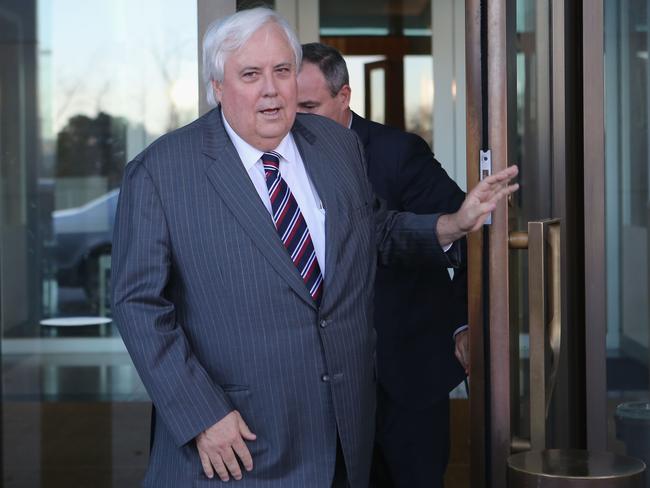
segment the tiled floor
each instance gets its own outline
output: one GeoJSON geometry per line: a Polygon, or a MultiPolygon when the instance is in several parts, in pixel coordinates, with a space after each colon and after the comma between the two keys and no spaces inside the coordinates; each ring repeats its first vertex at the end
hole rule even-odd
{"type": "MultiPolygon", "coordinates": [[[[126,488],[138,487],[146,468],[149,446],[150,403],[146,392],[119,337],[49,337],[33,339],[3,339],[2,344],[2,486],[9,488],[126,488]]],[[[454,399],[452,403],[452,447],[447,479],[447,488],[467,488],[469,484],[469,416],[467,400],[454,399]]],[[[609,358],[607,367],[610,395],[619,392],[613,404],[624,400],[632,388],[639,396],[647,393],[648,372],[645,366],[628,358],[609,358]]]]}
{"type": "Polygon", "coordinates": [[[126,488],[139,486],[146,468],[149,448],[150,405],[147,394],[119,338],[48,338],[38,339],[7,339],[3,340],[2,369],[3,388],[2,419],[2,486],[8,488],[126,488]]]}
{"type": "Polygon", "coordinates": [[[147,465],[149,430],[150,404],[146,402],[109,403],[105,402],[4,402],[3,407],[3,487],[8,488],[127,488],[139,486],[147,465]]]}

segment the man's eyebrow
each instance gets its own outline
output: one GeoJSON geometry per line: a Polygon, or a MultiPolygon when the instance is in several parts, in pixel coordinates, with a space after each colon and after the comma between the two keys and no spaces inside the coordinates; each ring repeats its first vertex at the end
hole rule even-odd
{"type": "Polygon", "coordinates": [[[319,104],[317,101],[308,99],[309,100],[300,100],[298,101],[298,105],[305,105],[310,104],[317,105],[319,104]]]}
{"type": "Polygon", "coordinates": [[[242,73],[246,71],[254,70],[258,70],[261,69],[257,66],[253,66],[246,66],[242,67],[239,71],[239,73],[242,73]]]}

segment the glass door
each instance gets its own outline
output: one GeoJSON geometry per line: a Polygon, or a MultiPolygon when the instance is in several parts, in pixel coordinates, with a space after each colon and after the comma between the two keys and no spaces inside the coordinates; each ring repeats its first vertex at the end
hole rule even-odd
{"type": "Polygon", "coordinates": [[[0,255],[0,305],[2,477],[0,485],[8,487],[89,486],[107,488],[138,485],[143,476],[148,457],[150,401],[112,321],[109,299],[110,255],[114,213],[124,166],[155,138],[196,118],[198,105],[197,2],[169,1],[162,10],[156,2],[41,0],[2,3],[0,7],[0,255]]]}
{"type": "Polygon", "coordinates": [[[467,1],[468,144],[468,181],[470,188],[481,176],[513,164],[519,165],[521,190],[495,210],[490,224],[469,239],[470,317],[472,340],[471,402],[472,436],[472,486],[506,487],[507,460],[510,454],[531,448],[562,447],[579,443],[576,418],[581,399],[569,388],[575,381],[579,357],[569,355],[578,337],[578,327],[568,327],[566,322],[579,323],[573,294],[580,241],[576,236],[575,187],[579,182],[568,163],[574,152],[574,115],[565,106],[576,76],[572,67],[575,45],[565,34],[575,18],[575,7],[566,1],[502,0],[483,4],[477,1],[467,1]]]}
{"type": "Polygon", "coordinates": [[[584,32],[600,42],[590,44],[589,52],[596,62],[586,65],[585,75],[598,80],[599,84],[590,83],[594,95],[590,120],[598,121],[605,130],[597,132],[593,146],[602,150],[594,154],[589,180],[585,182],[597,189],[586,214],[586,231],[589,238],[601,243],[598,254],[591,254],[590,269],[596,285],[587,289],[587,309],[596,320],[590,336],[593,346],[588,357],[588,383],[590,432],[588,438],[590,448],[605,449],[639,458],[648,464],[650,460],[649,438],[650,412],[649,359],[650,315],[648,306],[650,285],[649,245],[650,210],[649,187],[650,181],[648,112],[650,87],[648,66],[650,11],[647,0],[603,0],[596,3],[584,32]]]}

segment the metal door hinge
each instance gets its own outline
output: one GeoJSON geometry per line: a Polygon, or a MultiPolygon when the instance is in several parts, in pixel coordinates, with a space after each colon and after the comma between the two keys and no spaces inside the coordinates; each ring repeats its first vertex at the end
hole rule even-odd
{"type": "MultiPolygon", "coordinates": [[[[486,178],[492,174],[491,150],[487,150],[483,151],[482,149],[480,152],[480,179],[481,181],[486,178]]],[[[490,225],[492,222],[492,215],[490,214],[486,220],[484,225],[490,225]]]]}

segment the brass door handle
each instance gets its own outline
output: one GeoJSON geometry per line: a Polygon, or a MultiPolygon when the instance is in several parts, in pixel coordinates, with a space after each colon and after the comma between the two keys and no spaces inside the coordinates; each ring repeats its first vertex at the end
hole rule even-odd
{"type": "Polygon", "coordinates": [[[561,343],[561,244],[560,223],[558,219],[528,222],[528,232],[512,232],[509,237],[509,247],[513,249],[528,249],[529,336],[530,430],[530,440],[517,438],[512,440],[511,445],[513,451],[519,451],[527,447],[541,450],[546,448],[546,421],[559,367],[561,343]]]}

